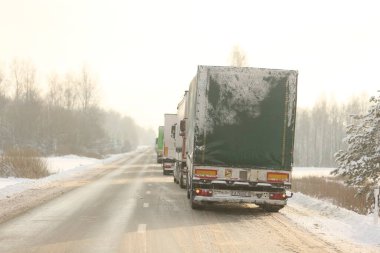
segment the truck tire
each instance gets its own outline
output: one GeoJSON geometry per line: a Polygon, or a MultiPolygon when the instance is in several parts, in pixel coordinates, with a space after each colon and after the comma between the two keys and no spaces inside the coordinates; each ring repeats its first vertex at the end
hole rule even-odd
{"type": "Polygon", "coordinates": [[[198,210],[203,208],[202,204],[197,201],[194,201],[193,191],[191,189],[190,194],[190,204],[192,209],[194,210],[198,210]]]}
{"type": "Polygon", "coordinates": [[[203,206],[200,204],[193,201],[191,201],[191,208],[194,210],[198,210],[203,209],[203,206]]]}
{"type": "Polygon", "coordinates": [[[263,208],[265,211],[270,212],[279,212],[279,210],[280,210],[285,206],[279,205],[263,205],[259,207],[263,208]]]}
{"type": "Polygon", "coordinates": [[[184,189],[186,187],[183,181],[183,175],[182,172],[179,180],[179,185],[181,189],[184,189]]]}
{"type": "Polygon", "coordinates": [[[190,184],[188,180],[189,180],[189,174],[187,174],[186,187],[187,194],[187,198],[190,199],[190,184]]]}

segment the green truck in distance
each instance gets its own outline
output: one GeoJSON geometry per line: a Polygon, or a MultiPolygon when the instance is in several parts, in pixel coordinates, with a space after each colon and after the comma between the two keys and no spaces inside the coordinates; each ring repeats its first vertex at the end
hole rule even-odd
{"type": "Polygon", "coordinates": [[[203,202],[227,202],[254,203],[269,211],[277,211],[286,205],[288,196],[285,191],[291,188],[291,184],[296,111],[297,85],[298,71],[254,68],[199,66],[196,76],[191,83],[188,93],[188,105],[186,127],[186,149],[187,155],[186,164],[188,169],[187,194],[193,208],[199,207],[203,202]]]}
{"type": "Polygon", "coordinates": [[[156,149],[157,159],[157,163],[162,163],[163,151],[164,133],[164,128],[163,126],[159,126],[158,131],[158,137],[156,139],[156,149]]]}

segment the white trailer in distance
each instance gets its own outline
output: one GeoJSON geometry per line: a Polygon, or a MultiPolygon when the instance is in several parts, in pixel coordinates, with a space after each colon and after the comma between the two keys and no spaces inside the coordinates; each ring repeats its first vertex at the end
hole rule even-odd
{"type": "Polygon", "coordinates": [[[181,188],[185,188],[186,184],[187,177],[186,156],[185,144],[186,140],[185,133],[186,109],[187,97],[188,91],[185,91],[184,96],[180,102],[177,107],[177,121],[175,125],[175,129],[173,129],[175,138],[176,152],[176,161],[173,173],[174,181],[176,183],[178,183],[181,188]]]}
{"type": "Polygon", "coordinates": [[[175,144],[175,140],[173,135],[172,134],[172,129],[175,124],[176,124],[177,118],[177,114],[165,114],[164,117],[164,150],[162,160],[163,174],[165,175],[169,174],[173,172],[174,166],[176,159],[175,144]]]}

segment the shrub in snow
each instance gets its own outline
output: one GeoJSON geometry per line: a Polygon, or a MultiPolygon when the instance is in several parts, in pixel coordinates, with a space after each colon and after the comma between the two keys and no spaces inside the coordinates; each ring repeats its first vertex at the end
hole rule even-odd
{"type": "Polygon", "coordinates": [[[364,195],[358,195],[355,187],[348,187],[339,180],[341,179],[332,177],[331,178],[312,176],[307,176],[309,177],[295,178],[292,179],[292,189],[296,192],[300,192],[306,195],[320,199],[326,200],[337,206],[350,210],[360,214],[368,214],[371,209],[371,204],[364,195]]]}
{"type": "Polygon", "coordinates": [[[0,158],[0,177],[8,177],[10,176],[24,178],[40,178],[45,177],[49,175],[48,167],[47,163],[45,159],[41,158],[40,154],[36,150],[30,149],[22,149],[19,148],[15,149],[7,150],[0,158]]]}
{"type": "Polygon", "coordinates": [[[351,116],[355,119],[355,124],[349,125],[346,130],[347,136],[344,140],[348,145],[347,150],[341,150],[336,153],[335,156],[338,167],[336,170],[332,171],[332,174],[344,176],[348,185],[357,186],[361,193],[368,193],[371,191],[371,187],[377,185],[380,180],[380,95],[370,98],[371,105],[367,114],[351,116]]]}

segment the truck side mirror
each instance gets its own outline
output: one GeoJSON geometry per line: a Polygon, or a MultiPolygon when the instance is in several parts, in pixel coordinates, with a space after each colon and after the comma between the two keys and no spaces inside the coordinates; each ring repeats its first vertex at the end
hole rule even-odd
{"type": "Polygon", "coordinates": [[[180,130],[181,132],[185,132],[186,128],[186,121],[185,120],[181,120],[180,123],[180,130]]]}
{"type": "Polygon", "coordinates": [[[171,128],[171,137],[174,138],[175,138],[176,126],[176,124],[174,124],[171,128]]]}

